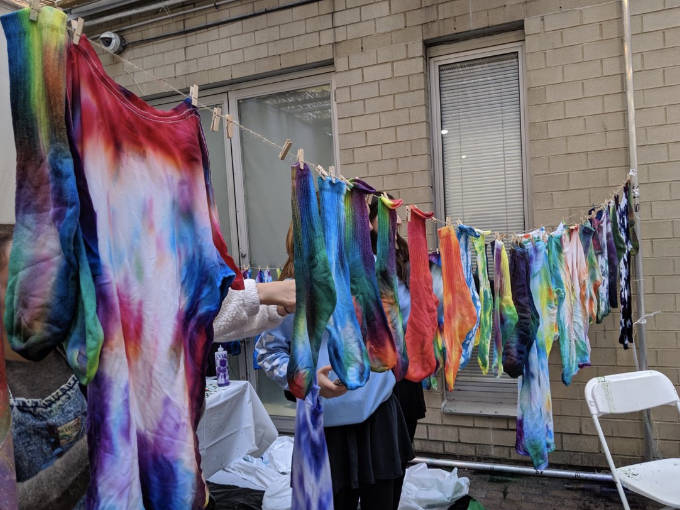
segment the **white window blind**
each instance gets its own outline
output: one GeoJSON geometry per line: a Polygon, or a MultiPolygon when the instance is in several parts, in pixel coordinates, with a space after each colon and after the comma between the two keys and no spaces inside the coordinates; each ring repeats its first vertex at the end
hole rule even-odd
{"type": "Polygon", "coordinates": [[[445,204],[446,215],[478,228],[508,232],[524,230],[524,201],[519,70],[517,52],[491,57],[447,64],[439,66],[439,77],[445,204]]]}
{"type": "MultiPolygon", "coordinates": [[[[525,207],[520,71],[517,51],[468,60],[443,62],[437,66],[436,84],[439,94],[439,124],[441,131],[441,163],[444,209],[446,216],[477,228],[505,232],[522,232],[525,226],[525,207]]],[[[483,376],[477,360],[479,349],[475,348],[469,365],[458,373],[453,392],[446,394],[445,412],[511,415],[516,414],[517,382],[505,375],[498,379],[490,373],[483,376]]],[[[493,260],[488,247],[489,276],[493,279],[493,260]]],[[[490,366],[493,355],[490,351],[490,366]]]]}

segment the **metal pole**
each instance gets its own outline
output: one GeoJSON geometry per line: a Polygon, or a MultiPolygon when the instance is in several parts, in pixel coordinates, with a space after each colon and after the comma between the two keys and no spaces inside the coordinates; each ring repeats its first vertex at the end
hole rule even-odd
{"type": "MultiPolygon", "coordinates": [[[[640,202],[639,197],[638,169],[635,108],[632,49],[631,18],[629,0],[622,0],[622,11],[624,34],[624,51],[626,82],[627,114],[627,121],[629,140],[629,164],[631,171],[631,184],[633,191],[633,205],[636,216],[635,229],[638,239],[641,240],[641,222],[637,217],[640,202]]],[[[638,319],[636,323],[638,335],[636,340],[639,370],[648,370],[646,332],[646,322],[643,318],[645,314],[645,299],[642,244],[635,256],[636,310],[638,319]]],[[[643,433],[645,445],[645,460],[652,460],[655,449],[651,425],[651,416],[649,411],[643,411],[643,433]]]]}
{"type": "Polygon", "coordinates": [[[526,467],[512,466],[462,461],[458,461],[420,457],[416,457],[410,463],[424,463],[432,467],[455,468],[465,469],[475,471],[484,471],[507,474],[542,476],[552,478],[558,478],[571,479],[604,483],[613,483],[612,475],[606,474],[590,473],[578,471],[572,471],[548,469],[541,471],[526,467]]]}

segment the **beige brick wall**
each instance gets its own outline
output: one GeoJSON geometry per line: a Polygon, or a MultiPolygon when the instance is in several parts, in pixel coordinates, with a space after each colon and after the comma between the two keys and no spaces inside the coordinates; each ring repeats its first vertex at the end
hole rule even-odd
{"type": "MultiPolygon", "coordinates": [[[[323,1],[204,31],[131,48],[124,56],[181,89],[195,83],[203,86],[333,59],[337,92],[339,159],[344,175],[365,177],[369,182],[423,208],[433,208],[426,40],[523,20],[525,33],[528,140],[534,225],[550,225],[608,197],[609,191],[623,181],[628,169],[621,11],[618,1],[578,0],[333,0],[323,1]]],[[[633,2],[633,37],[639,148],[639,169],[647,309],[664,312],[648,320],[649,366],[667,374],[677,386],[680,382],[680,242],[680,3],[676,0],[633,2]]],[[[550,361],[557,451],[551,455],[551,463],[600,467],[606,464],[583,398],[584,385],[591,377],[632,370],[632,351],[623,351],[618,344],[618,314],[614,314],[601,325],[591,327],[592,367],[581,371],[568,389],[560,381],[559,347],[555,346],[550,361]]],[[[416,449],[425,453],[529,462],[514,453],[515,419],[442,414],[442,394],[427,391],[428,415],[418,427],[416,449]]],[[[602,420],[613,452],[619,461],[639,460],[643,451],[642,428],[636,416],[602,420]]],[[[276,0],[244,1],[173,23],[149,25],[140,32],[124,34],[131,41],[276,5],[276,0]]],[[[680,457],[680,426],[671,409],[654,412],[656,434],[663,455],[680,457]]],[[[126,73],[122,65],[105,56],[108,71],[123,84],[146,95],[164,91],[142,72],[126,73]]]]}

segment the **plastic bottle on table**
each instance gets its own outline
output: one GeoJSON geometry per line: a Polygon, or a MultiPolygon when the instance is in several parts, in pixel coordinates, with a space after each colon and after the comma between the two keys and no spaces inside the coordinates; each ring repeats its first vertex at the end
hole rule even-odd
{"type": "Polygon", "coordinates": [[[228,352],[224,350],[221,344],[218,349],[215,353],[215,361],[217,380],[217,385],[221,387],[228,386],[230,383],[229,379],[228,366],[228,352]]]}

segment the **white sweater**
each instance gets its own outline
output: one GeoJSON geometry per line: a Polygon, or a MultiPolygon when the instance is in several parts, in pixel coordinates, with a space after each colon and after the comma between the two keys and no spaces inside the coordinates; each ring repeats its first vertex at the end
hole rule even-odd
{"type": "Polygon", "coordinates": [[[245,290],[238,291],[231,289],[222,303],[221,308],[214,321],[214,341],[222,343],[256,336],[263,332],[278,326],[284,318],[278,314],[276,305],[261,305],[255,280],[245,279],[245,290]]]}

